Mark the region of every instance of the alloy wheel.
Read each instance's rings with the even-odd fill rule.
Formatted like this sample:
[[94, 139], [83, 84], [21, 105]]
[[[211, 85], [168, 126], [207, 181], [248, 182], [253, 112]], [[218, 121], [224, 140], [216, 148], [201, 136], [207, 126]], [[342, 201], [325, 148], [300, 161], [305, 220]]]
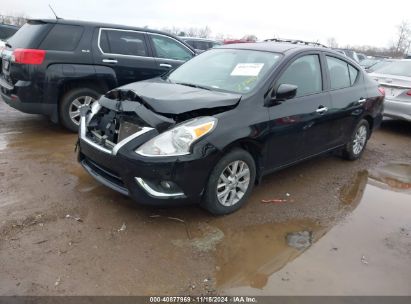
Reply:
[[97, 100], [90, 96], [80, 96], [72, 101], [69, 108], [69, 116], [73, 123], [77, 125], [81, 124], [80, 123], [80, 108], [83, 106], [90, 106]]
[[250, 170], [248, 165], [244, 161], [238, 160], [233, 162], [232, 162], [224, 169], [219, 178], [217, 185], [217, 196], [218, 200], [222, 205], [227, 206], [232, 206], [238, 203], [245, 194], [249, 186], [250, 180]]
[[356, 155], [360, 154], [364, 148], [367, 138], [367, 127], [363, 125], [361, 125], [357, 130], [354, 137], [353, 142], [353, 153]]

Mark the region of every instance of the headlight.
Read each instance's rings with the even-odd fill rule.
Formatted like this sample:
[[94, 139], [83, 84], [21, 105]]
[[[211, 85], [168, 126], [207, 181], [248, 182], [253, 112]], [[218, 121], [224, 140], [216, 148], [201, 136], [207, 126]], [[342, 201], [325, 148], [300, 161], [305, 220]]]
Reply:
[[189, 154], [191, 145], [197, 140], [214, 130], [217, 123], [217, 119], [213, 117], [202, 117], [190, 120], [173, 128], [161, 134], [150, 140], [137, 149], [136, 153], [146, 156], [176, 156]]

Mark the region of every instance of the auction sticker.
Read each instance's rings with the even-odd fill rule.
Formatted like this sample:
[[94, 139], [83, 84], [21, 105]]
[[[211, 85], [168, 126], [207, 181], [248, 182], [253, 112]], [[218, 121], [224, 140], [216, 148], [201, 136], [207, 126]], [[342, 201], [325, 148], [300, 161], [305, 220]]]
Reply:
[[231, 73], [231, 76], [258, 76], [265, 63], [238, 63]]

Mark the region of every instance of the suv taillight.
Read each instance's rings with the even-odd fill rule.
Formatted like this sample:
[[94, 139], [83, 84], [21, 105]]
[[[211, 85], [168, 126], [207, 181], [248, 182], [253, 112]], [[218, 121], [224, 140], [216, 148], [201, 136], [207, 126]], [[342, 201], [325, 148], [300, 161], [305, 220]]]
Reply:
[[385, 89], [382, 87], [378, 87], [378, 89], [382, 96], [385, 96]]
[[406, 94], [409, 96], [411, 96], [411, 90], [408, 90]]
[[12, 60], [16, 63], [24, 64], [39, 65], [43, 63], [45, 56], [46, 52], [45, 50], [31, 49], [15, 49], [13, 52], [13, 56], [14, 60]]

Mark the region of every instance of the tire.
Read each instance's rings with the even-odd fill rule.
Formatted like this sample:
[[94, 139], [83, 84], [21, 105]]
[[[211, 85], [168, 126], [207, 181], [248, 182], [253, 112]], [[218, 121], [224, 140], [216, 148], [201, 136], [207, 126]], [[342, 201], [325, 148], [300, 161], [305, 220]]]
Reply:
[[[64, 94], [60, 101], [59, 108], [59, 117], [62, 125], [67, 129], [73, 132], [77, 132], [78, 130], [80, 116], [79, 116], [79, 111], [77, 112], [79, 109], [79, 106], [87, 104], [90, 105], [95, 101], [102, 95], [93, 89], [89, 88], [76, 88], [69, 91]], [[78, 114], [78, 116], [73, 116]]]
[[370, 129], [368, 121], [363, 118], [357, 125], [352, 134], [349, 141], [346, 145], [343, 150], [343, 157], [348, 160], [355, 160], [359, 159], [362, 155], [365, 149], [368, 140], [370, 136]]
[[[218, 215], [222, 215], [231, 213], [239, 209], [247, 200], [254, 186], [256, 175], [256, 166], [253, 157], [247, 151], [240, 149], [236, 149], [229, 152], [220, 159], [212, 171], [208, 181], [201, 205], [204, 208], [213, 214]], [[235, 169], [235, 164], [237, 161], [237, 177], [233, 178], [234, 174], [227, 177], [227, 173], [230, 172], [230, 169]], [[227, 182], [226, 184], [222, 178], [223, 173]], [[220, 186], [218, 190], [217, 188], [219, 181], [220, 181]], [[218, 193], [222, 196], [219, 200]], [[248, 184], [245, 182], [248, 176]], [[233, 190], [237, 192], [235, 196]], [[248, 175], [246, 172], [248, 166]]]

